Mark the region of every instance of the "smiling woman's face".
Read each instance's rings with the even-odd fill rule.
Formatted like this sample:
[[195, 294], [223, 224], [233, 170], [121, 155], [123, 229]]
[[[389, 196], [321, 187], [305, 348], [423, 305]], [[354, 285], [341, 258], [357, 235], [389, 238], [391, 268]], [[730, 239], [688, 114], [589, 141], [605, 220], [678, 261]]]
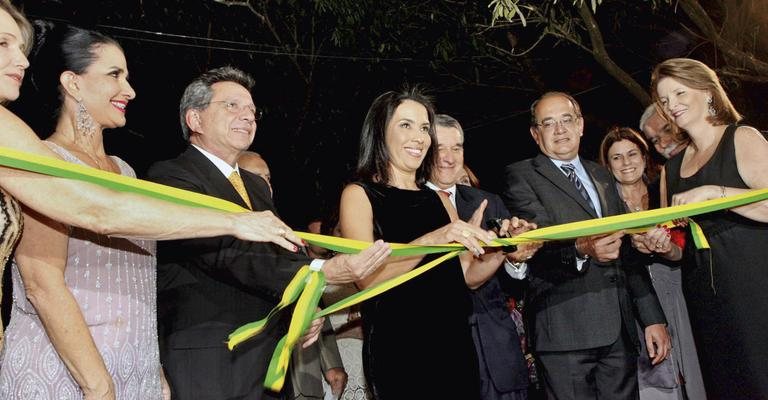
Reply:
[[0, 103], [4, 103], [18, 99], [20, 87], [22, 83], [25, 69], [30, 65], [23, 51], [24, 46], [23, 37], [18, 25], [12, 17], [5, 10], [0, 10]]
[[412, 100], [404, 100], [395, 110], [386, 128], [385, 141], [388, 150], [391, 170], [409, 174], [415, 172], [421, 165], [431, 145], [430, 124], [427, 109], [421, 104]]
[[608, 152], [609, 168], [619, 183], [627, 185], [638, 182], [642, 177], [645, 170], [645, 160], [642, 152], [636, 144], [628, 140], [624, 139], [613, 143]]

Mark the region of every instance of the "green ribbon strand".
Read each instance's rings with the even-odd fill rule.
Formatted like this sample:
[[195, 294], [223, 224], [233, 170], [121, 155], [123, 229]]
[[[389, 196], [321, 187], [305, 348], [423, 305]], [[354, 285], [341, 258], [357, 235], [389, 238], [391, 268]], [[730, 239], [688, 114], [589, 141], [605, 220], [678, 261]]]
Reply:
[[[268, 388], [279, 389], [283, 385], [291, 351], [313, 318], [324, 316], [375, 296], [423, 273], [464, 250], [463, 246], [455, 243], [427, 246], [391, 243], [392, 256], [406, 256], [442, 253], [446, 254], [426, 264], [404, 274], [357, 293], [332, 305], [321, 311], [315, 313], [325, 282], [324, 274], [309, 271], [307, 266], [302, 267], [287, 286], [278, 305], [263, 319], [243, 326], [231, 333], [227, 344], [230, 349], [262, 332], [272, 318], [290, 305], [296, 303], [288, 333], [280, 340], [271, 360], [265, 384]], [[759, 189], [737, 195], [690, 204], [546, 227], [526, 232], [512, 238], [499, 238], [485, 246], [497, 246], [554, 240], [566, 240], [586, 236], [605, 234], [623, 230], [629, 233], [641, 233], [660, 224], [669, 227], [673, 220], [687, 219], [697, 248], [708, 248], [706, 238], [699, 225], [688, 218], [692, 216], [740, 206], [768, 199], [768, 189]], [[115, 190], [133, 193], [188, 206], [202, 207], [231, 212], [243, 212], [247, 210], [235, 204], [218, 198], [120, 175], [52, 158], [27, 153], [0, 146], [0, 165], [57, 177], [80, 180]], [[295, 233], [310, 243], [342, 253], [356, 253], [371, 245], [366, 242], [300, 232]]]

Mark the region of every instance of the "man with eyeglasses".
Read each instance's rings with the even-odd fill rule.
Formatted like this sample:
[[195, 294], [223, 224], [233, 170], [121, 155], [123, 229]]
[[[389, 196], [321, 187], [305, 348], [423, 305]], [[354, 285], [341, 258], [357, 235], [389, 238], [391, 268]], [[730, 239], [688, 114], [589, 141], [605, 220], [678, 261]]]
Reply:
[[[366, 276], [381, 264], [389, 253], [388, 246], [379, 241], [357, 255], [338, 255], [326, 261], [312, 260], [295, 246], [291, 252], [273, 244], [241, 241], [229, 235], [212, 238], [159, 242], [157, 275], [160, 357], [175, 400], [203, 400], [279, 398], [279, 394], [264, 392], [263, 383], [269, 361], [278, 339], [286, 332], [285, 324], [273, 323], [264, 333], [229, 352], [226, 346], [227, 335], [243, 324], [264, 318], [278, 302], [283, 290], [299, 268], [307, 264], [324, 272], [329, 283], [349, 283]], [[265, 180], [238, 167], [237, 159], [252, 143], [260, 113], [253, 103], [250, 91], [255, 82], [248, 74], [231, 67], [223, 67], [206, 72], [189, 84], [180, 102], [181, 131], [190, 145], [178, 158], [157, 163], [150, 168], [148, 175], [154, 181], [232, 201], [244, 207], [270, 215], [276, 213], [268, 184]], [[322, 322], [317, 321], [315, 328], [318, 333]], [[284, 236], [287, 232], [279, 231], [272, 234]]]
[[[560, 241], [546, 243], [528, 263], [530, 285], [527, 306], [533, 347], [540, 364], [548, 397], [560, 399], [634, 399], [639, 397], [636, 371], [639, 340], [635, 327], [635, 318], [644, 329], [650, 357], [656, 364], [666, 357], [670, 348], [664, 317], [646, 270], [634, 257], [622, 231], [613, 234], [579, 238], [574, 241]], [[540, 150], [539, 156], [509, 165], [505, 168], [506, 187], [502, 197], [511, 213], [543, 227], [619, 214], [625, 209], [609, 172], [597, 163], [582, 159], [578, 155], [584, 123], [579, 105], [572, 96], [561, 92], [547, 92], [532, 104], [530, 133]]]

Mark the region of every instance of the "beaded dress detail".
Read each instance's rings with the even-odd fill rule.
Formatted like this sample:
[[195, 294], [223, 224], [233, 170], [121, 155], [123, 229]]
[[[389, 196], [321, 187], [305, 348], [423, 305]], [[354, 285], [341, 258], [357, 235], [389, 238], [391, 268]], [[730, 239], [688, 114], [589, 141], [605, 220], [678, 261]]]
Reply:
[[[77, 301], [96, 345], [113, 380], [117, 399], [160, 399], [161, 394], [156, 311], [156, 270], [155, 241], [132, 240], [101, 235], [87, 230], [71, 227], [70, 233], [65, 281]], [[2, 367], [0, 371], [0, 398], [26, 400], [49, 399], [83, 399], [83, 394], [52, 345], [34, 308], [28, 301], [17, 265], [13, 264], [14, 301], [2, 356]], [[45, 142], [68, 162], [85, 164], [60, 146]], [[133, 169], [121, 159], [112, 157], [119, 167], [122, 175], [136, 177]]]

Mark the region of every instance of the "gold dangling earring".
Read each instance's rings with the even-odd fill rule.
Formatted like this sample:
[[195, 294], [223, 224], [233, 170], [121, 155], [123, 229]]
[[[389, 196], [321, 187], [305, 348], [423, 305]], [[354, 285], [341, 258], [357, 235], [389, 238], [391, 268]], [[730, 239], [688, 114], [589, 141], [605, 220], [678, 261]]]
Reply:
[[717, 115], [717, 112], [713, 105], [713, 99], [712, 97], [708, 97], [707, 100], [708, 107], [708, 111], [709, 115], [713, 117]]
[[87, 110], [82, 100], [83, 99], [77, 99], [76, 124], [76, 128], [77, 132], [84, 136], [89, 137], [93, 136], [95, 132], [95, 125], [93, 119]]

